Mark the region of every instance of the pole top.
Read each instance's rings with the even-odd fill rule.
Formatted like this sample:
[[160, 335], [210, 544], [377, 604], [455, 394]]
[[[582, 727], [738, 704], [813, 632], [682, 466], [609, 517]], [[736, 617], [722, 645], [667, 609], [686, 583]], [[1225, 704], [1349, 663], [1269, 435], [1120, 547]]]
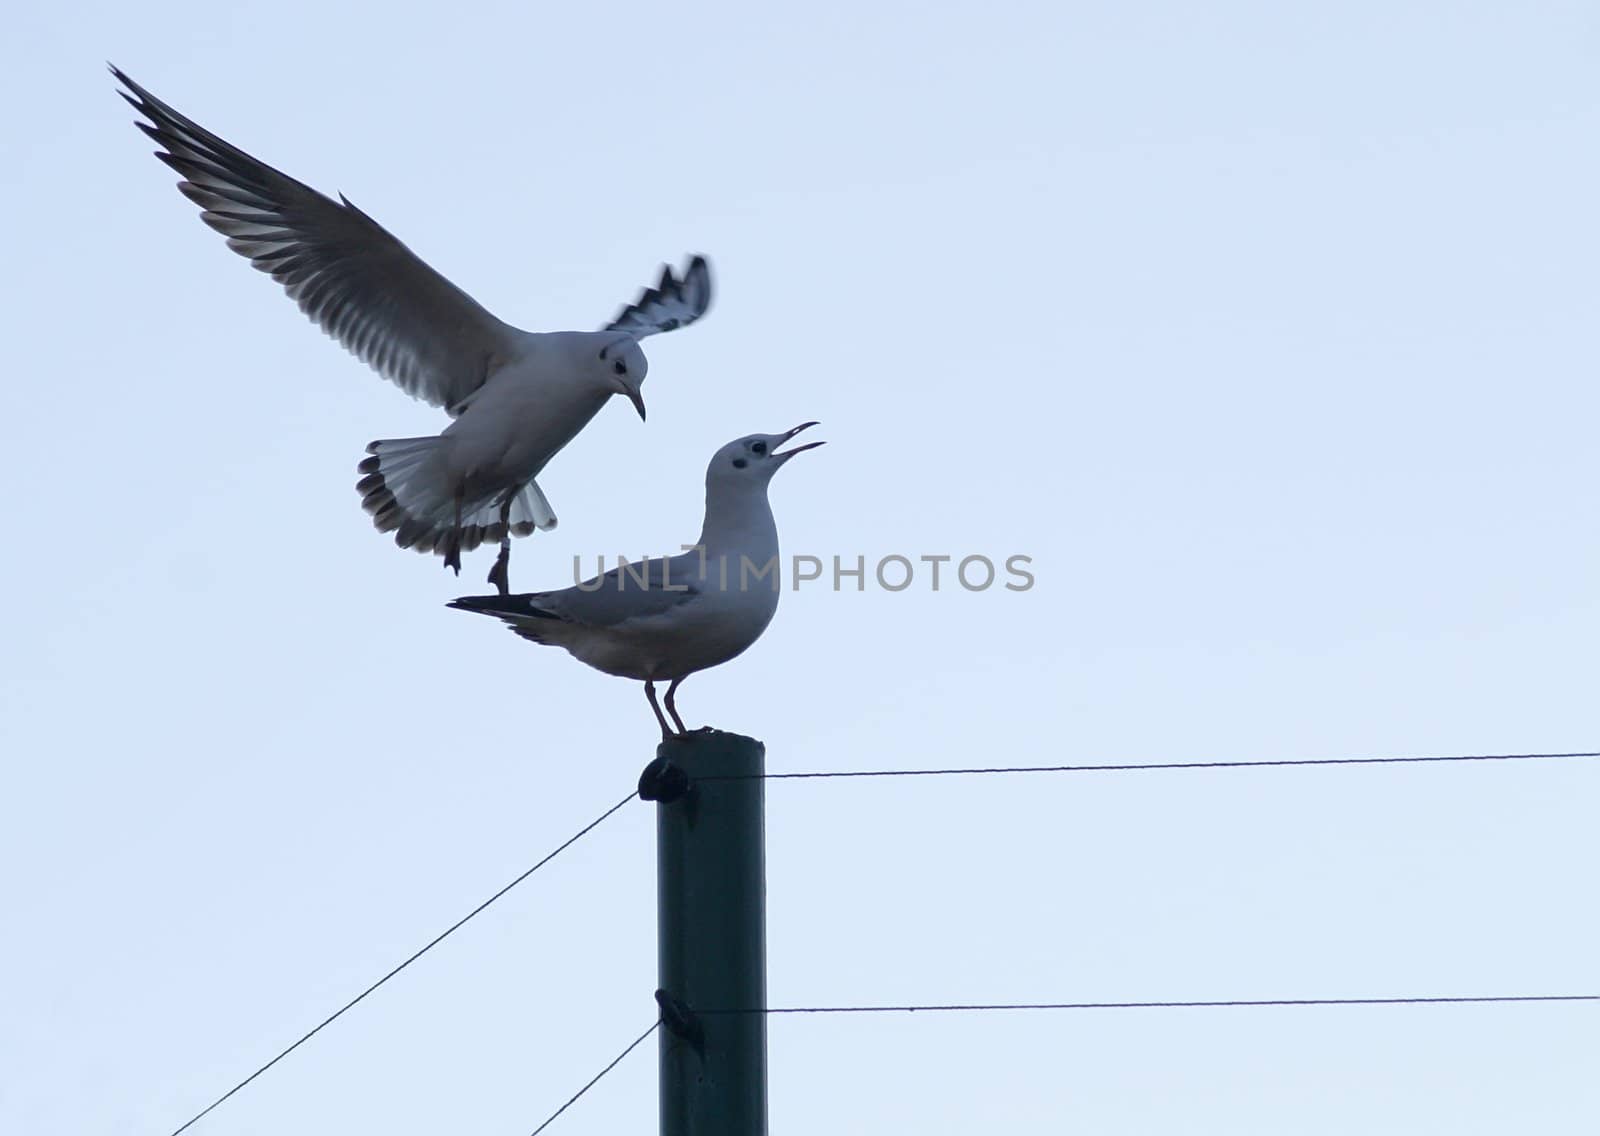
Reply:
[[685, 769], [694, 776], [747, 775], [753, 772], [759, 773], [764, 766], [765, 746], [761, 741], [743, 735], [706, 728], [664, 740], [656, 748], [657, 759]]
[[663, 740], [657, 747], [659, 753], [663, 750], [689, 746], [695, 747], [720, 744], [735, 744], [740, 743], [759, 746], [764, 745], [759, 740], [732, 732], [719, 730], [712, 727], [703, 727]]

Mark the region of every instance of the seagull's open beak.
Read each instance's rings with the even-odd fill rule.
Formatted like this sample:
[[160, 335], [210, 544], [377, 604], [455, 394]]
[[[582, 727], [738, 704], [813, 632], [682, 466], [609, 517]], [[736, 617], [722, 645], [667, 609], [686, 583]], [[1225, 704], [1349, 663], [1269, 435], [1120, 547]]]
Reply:
[[[771, 455], [773, 459], [781, 464], [799, 453], [818, 447], [826, 443], [822, 441], [816, 441], [798, 446], [788, 451], [778, 452], [775, 447]], [[782, 445], [801, 432], [819, 423], [813, 421], [804, 423], [792, 429], [781, 436], [777, 444]]]

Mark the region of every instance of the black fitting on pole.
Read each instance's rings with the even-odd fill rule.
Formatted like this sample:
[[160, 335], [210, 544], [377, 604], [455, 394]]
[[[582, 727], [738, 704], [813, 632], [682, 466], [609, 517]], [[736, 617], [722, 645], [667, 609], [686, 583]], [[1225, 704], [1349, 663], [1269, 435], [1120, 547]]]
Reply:
[[687, 1005], [663, 989], [657, 989], [654, 996], [660, 1010], [662, 1023], [675, 1036], [687, 1042], [699, 1053], [704, 1053], [704, 1030], [699, 1018]]
[[643, 769], [638, 782], [638, 794], [641, 800], [660, 803], [670, 803], [676, 801], [689, 791], [690, 783], [687, 774], [664, 755], [659, 755]]

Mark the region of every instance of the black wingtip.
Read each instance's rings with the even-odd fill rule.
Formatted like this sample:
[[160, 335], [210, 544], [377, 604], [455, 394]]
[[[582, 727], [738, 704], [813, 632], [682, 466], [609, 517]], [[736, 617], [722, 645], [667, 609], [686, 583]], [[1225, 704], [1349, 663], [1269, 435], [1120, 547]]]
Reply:
[[447, 603], [448, 608], [492, 615], [506, 615], [515, 614], [515, 609], [508, 602], [519, 597], [497, 596], [469, 596], [459, 597]]
[[[622, 330], [639, 338], [684, 327], [705, 315], [711, 306], [713, 294], [708, 258], [701, 254], [693, 254], [680, 274], [671, 264], [662, 264], [655, 284], [643, 289], [636, 300], [622, 308], [617, 315], [603, 330]], [[668, 318], [654, 308], [677, 308], [679, 313]]]
[[703, 293], [703, 300], [697, 307], [696, 320], [709, 312], [714, 293], [708, 258], [703, 255], [695, 253], [682, 278], [685, 289], [693, 289]]
[[494, 616], [506, 621], [516, 630], [527, 618], [560, 621], [561, 617], [534, 603], [543, 593], [522, 593], [509, 595], [462, 596], [448, 602], [446, 606], [453, 609]]
[[127, 89], [116, 92], [137, 108], [142, 109], [148, 104], [149, 96], [147, 92], [125, 72], [111, 62], [107, 61], [106, 65], [109, 71], [117, 82]]
[[147, 103], [144, 91], [122, 70], [108, 61], [106, 65], [113, 77], [124, 89], [117, 89], [116, 94], [123, 99], [137, 111], [144, 114]]

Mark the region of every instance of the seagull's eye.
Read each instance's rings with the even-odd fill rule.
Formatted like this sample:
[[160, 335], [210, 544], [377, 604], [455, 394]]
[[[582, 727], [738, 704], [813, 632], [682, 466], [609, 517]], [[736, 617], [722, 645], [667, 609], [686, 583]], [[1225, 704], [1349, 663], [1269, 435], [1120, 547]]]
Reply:
[[757, 441], [752, 444], [751, 449], [756, 455], [761, 455], [766, 453], [767, 447], [765, 441]]
[[742, 469], [746, 468], [748, 463], [745, 458], [735, 458], [732, 463], [735, 468]]
[[613, 367], [614, 372], [619, 375], [624, 375], [628, 372], [626, 366], [622, 361], [617, 361]]

